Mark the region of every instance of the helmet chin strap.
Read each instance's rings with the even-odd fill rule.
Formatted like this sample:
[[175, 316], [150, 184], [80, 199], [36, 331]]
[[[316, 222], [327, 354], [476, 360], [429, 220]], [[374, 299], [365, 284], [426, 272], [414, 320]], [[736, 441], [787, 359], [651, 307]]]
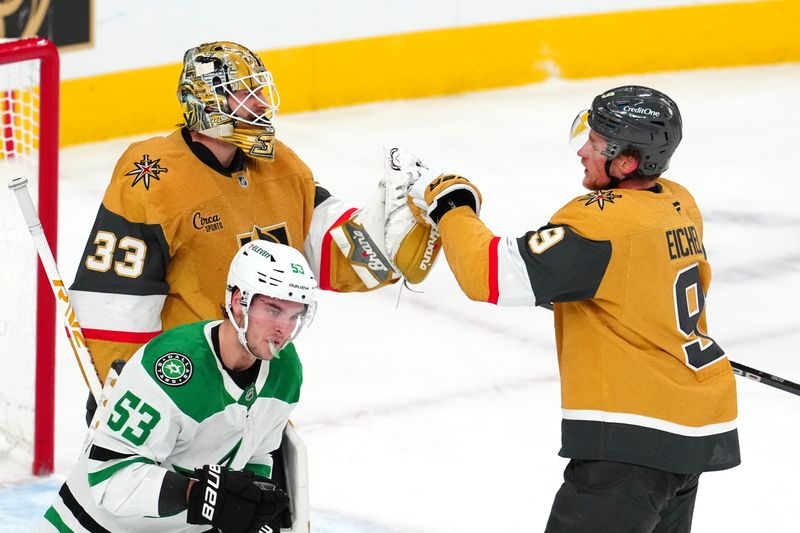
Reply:
[[606, 188], [611, 189], [617, 188], [622, 180], [611, 175], [611, 169], [612, 159], [607, 159], [605, 163], [605, 171], [606, 177], [610, 180], [606, 187]]

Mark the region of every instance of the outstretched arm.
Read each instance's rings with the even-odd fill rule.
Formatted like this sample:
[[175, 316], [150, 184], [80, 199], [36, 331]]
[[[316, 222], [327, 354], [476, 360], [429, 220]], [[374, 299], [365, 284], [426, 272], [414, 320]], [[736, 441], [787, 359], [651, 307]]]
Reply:
[[406, 191], [422, 167], [418, 160], [396, 148], [386, 148], [384, 159], [384, 174], [375, 193], [368, 203], [360, 209], [346, 209], [343, 203], [318, 186], [311, 226], [305, 245], [306, 257], [318, 268], [320, 286], [325, 289], [345, 292], [371, 290], [393, 283], [402, 277], [411, 283], [421, 283], [431, 270], [440, 249], [439, 234], [426, 222], [415, 217], [406, 202]]
[[549, 224], [518, 237], [502, 237], [494, 235], [478, 216], [482, 199], [476, 186], [461, 176], [433, 171], [422, 174], [414, 183], [409, 192], [411, 207], [419, 211], [419, 215], [438, 227], [448, 263], [464, 293], [471, 299], [502, 305], [548, 305], [553, 302], [573, 301], [593, 297], [598, 290], [611, 255], [611, 242], [587, 239], [565, 224]]

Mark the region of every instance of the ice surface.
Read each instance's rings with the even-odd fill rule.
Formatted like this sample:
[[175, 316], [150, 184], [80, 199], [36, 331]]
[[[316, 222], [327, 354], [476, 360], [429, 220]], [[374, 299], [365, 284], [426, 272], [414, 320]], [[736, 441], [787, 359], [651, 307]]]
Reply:
[[[460, 293], [443, 259], [416, 294], [396, 288], [363, 295], [322, 294], [315, 323], [297, 340], [305, 371], [303, 394], [293, 420], [309, 448], [312, 522], [315, 533], [374, 532], [526, 532], [543, 530], [566, 461], [559, 458], [560, 402], [551, 313], [529, 308], [507, 309], [471, 302]], [[565, 202], [580, 192], [581, 166], [566, 142], [571, 120], [600, 91], [626, 83], [650, 84], [677, 100], [684, 118], [684, 139], [666, 176], [686, 185], [705, 213], [705, 243], [715, 275], [707, 301], [710, 332], [734, 360], [800, 382], [800, 321], [795, 305], [800, 292], [800, 214], [797, 204], [796, 126], [800, 121], [800, 64], [572, 81], [553, 80], [543, 84], [441, 98], [393, 102], [278, 117], [277, 135], [303, 157], [324, 187], [356, 206], [368, 198], [381, 174], [382, 145], [397, 143], [428, 161], [464, 174], [480, 186], [484, 196], [483, 218], [497, 234], [519, 235], [542, 224]], [[742, 465], [732, 470], [702, 475], [696, 508], [694, 532], [797, 531], [797, 477], [800, 472], [800, 398], [750, 381], [738, 380]], [[86, 392], [65, 341], [59, 341], [56, 476], [32, 481], [18, 465], [8, 465], [0, 476], [0, 520], [4, 531], [30, 531], [76, 459], [83, 437], [83, 406]], [[60, 265], [63, 278], [71, 281], [110, 172], [130, 138], [65, 149], [61, 155]]]

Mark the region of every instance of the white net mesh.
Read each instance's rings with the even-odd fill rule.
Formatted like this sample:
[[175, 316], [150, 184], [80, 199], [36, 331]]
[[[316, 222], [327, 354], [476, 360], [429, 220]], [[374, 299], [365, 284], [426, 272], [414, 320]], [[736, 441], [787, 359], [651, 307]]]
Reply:
[[0, 293], [4, 302], [0, 307], [0, 415], [0, 458], [28, 464], [32, 459], [33, 445], [35, 376], [36, 274], [37, 260], [34, 246], [13, 194], [7, 187], [8, 180], [21, 176], [28, 177], [31, 194], [35, 203], [38, 197], [39, 103], [39, 60], [0, 65]]

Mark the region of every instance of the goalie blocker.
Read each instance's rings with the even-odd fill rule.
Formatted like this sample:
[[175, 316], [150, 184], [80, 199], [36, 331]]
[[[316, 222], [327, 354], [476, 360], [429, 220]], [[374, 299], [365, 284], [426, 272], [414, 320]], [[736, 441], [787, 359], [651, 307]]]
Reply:
[[406, 197], [409, 186], [427, 169], [417, 158], [395, 147], [385, 148], [384, 159], [384, 174], [378, 185], [378, 191], [369, 203], [349, 219], [332, 230], [330, 234], [364, 284], [369, 288], [393, 282], [402, 277], [414, 284], [422, 282], [431, 270], [440, 250], [441, 241], [438, 231], [429, 224], [418, 219], [409, 208]]

